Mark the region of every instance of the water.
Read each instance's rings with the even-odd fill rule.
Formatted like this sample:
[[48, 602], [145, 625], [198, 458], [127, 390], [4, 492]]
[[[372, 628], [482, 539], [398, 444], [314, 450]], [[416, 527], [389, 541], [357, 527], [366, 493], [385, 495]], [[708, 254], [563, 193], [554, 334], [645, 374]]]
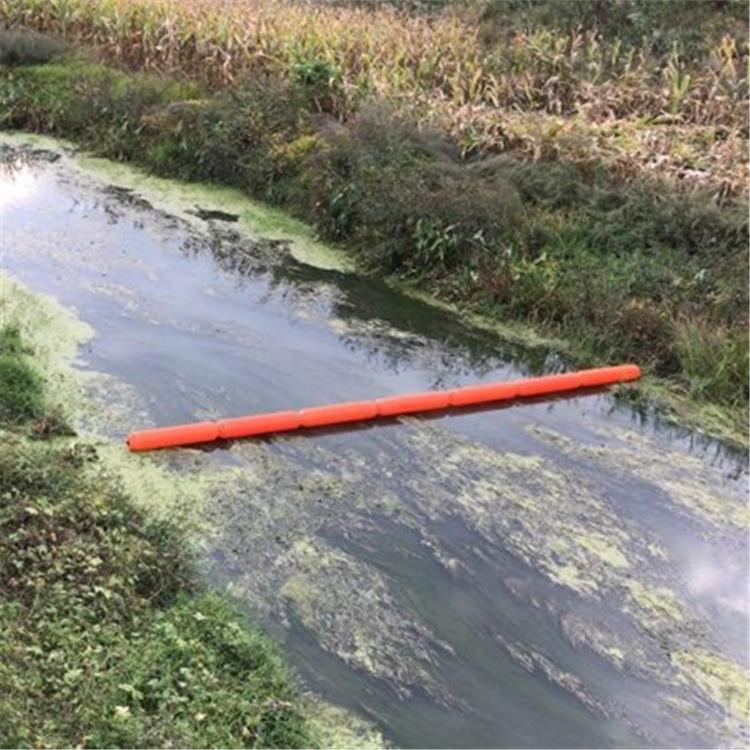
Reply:
[[[405, 747], [588, 747], [741, 745], [747, 741], [748, 598], [747, 475], [745, 460], [706, 440], [639, 416], [603, 392], [345, 428], [123, 459], [174, 470], [176, 461], [192, 461], [194, 476], [218, 477], [201, 512], [206, 524], [200, 570], [210, 585], [227, 590], [280, 639], [306, 687], [375, 721], [388, 740]], [[543, 347], [510, 342], [356, 274], [318, 268], [295, 259], [288, 243], [251, 236], [246, 222], [202, 221], [175, 199], [168, 184], [143, 181], [143, 192], [113, 188], [110, 174], [83, 169], [72, 159], [18, 148], [18, 138], [7, 141], [3, 187], [3, 268], [34, 290], [53, 296], [94, 327], [96, 334], [81, 353], [84, 368], [109, 375], [110, 390], [95, 394], [113, 416], [101, 430], [120, 442], [131, 429], [518, 377], [561, 364]], [[209, 187], [188, 193], [200, 209], [225, 210]]]

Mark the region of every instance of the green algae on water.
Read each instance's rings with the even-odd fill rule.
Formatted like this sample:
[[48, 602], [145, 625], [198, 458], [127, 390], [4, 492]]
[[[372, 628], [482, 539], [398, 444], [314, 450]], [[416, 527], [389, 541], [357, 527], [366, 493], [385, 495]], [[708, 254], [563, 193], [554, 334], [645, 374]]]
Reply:
[[[249, 443], [236, 443], [229, 450], [236, 459], [243, 479], [233, 492], [222, 495], [212, 503], [211, 519], [219, 531], [215, 549], [222, 551], [223, 568], [214, 572], [220, 578], [226, 566], [239, 572], [226, 582], [232, 595], [250, 604], [255, 610], [276, 615], [288, 628], [296, 618], [315, 637], [321, 647], [347, 664], [389, 684], [399, 695], [408, 696], [418, 687], [430, 693], [437, 701], [451, 702], [446, 689], [433, 674], [437, 654], [450, 647], [437, 641], [425, 624], [408, 611], [386, 577], [375, 567], [334, 546], [322, 536], [324, 529], [336, 528], [350, 533], [369, 523], [365, 514], [372, 505], [370, 488], [361, 484], [356, 465], [341, 463], [311, 444], [311, 458], [319, 456], [331, 469], [305, 469], [272, 454], [265, 445]], [[377, 507], [383, 512], [397, 514], [402, 506], [385, 492]]]
[[341, 708], [326, 702], [310, 694], [304, 701], [304, 705], [307, 721], [313, 735], [317, 741], [317, 746], [324, 748], [340, 748], [344, 750], [364, 750], [370, 748], [383, 748], [388, 746], [381, 734], [368, 722]]
[[76, 152], [79, 148], [71, 141], [63, 138], [50, 136], [39, 133], [35, 133], [28, 131], [14, 131], [2, 130], [0, 133], [0, 141], [13, 146], [24, 146], [29, 145], [38, 148], [54, 152], [64, 151], [65, 153], [72, 154]]
[[665, 587], [650, 587], [637, 580], [626, 580], [625, 585], [628, 592], [629, 602], [626, 607], [633, 612], [647, 628], [660, 628], [667, 629], [686, 620], [684, 608], [673, 591]]
[[677, 668], [681, 677], [685, 682], [696, 685], [707, 695], [746, 726], [750, 723], [750, 677], [746, 669], [712, 652], [701, 649], [674, 652], [671, 656], [672, 662]]
[[[556, 583], [587, 597], [599, 598], [604, 591], [616, 585], [629, 565], [634, 545], [627, 527], [581, 478], [563, 470], [538, 456], [496, 452], [474, 443], [456, 438], [437, 428], [422, 427], [414, 433], [411, 445], [422, 457], [424, 466], [434, 467], [444, 481], [429, 496], [430, 512], [460, 514], [469, 526], [492, 542], [501, 544]], [[414, 488], [424, 478], [413, 479]]]
[[90, 156], [77, 156], [75, 163], [113, 184], [135, 190], [156, 208], [195, 222], [201, 220], [192, 218], [196, 208], [233, 214], [239, 217], [239, 227], [252, 237], [288, 241], [291, 254], [298, 261], [322, 269], [342, 271], [354, 270], [354, 263], [344, 251], [316, 239], [311, 228], [282, 211], [253, 200], [235, 188], [206, 184], [182, 182], [148, 174], [134, 166], [114, 163], [106, 159]]
[[654, 412], [658, 418], [690, 429], [743, 451], [747, 450], [748, 444], [747, 425], [748, 417], [746, 408], [731, 408], [691, 398], [683, 393], [675, 392], [675, 386], [668, 381], [649, 374], [647, 377], [620, 394], [622, 402], [643, 410]]
[[180, 181], [172, 178], [163, 178], [152, 175], [137, 167], [74, 151], [74, 147], [66, 141], [24, 133], [5, 133], [2, 137], [10, 143], [20, 145], [26, 143], [57, 152], [64, 150], [74, 166], [113, 185], [136, 191], [154, 207], [193, 223], [203, 223], [195, 214], [196, 208], [238, 215], [240, 228], [253, 238], [288, 241], [291, 254], [298, 261], [322, 269], [342, 271], [352, 271], [355, 267], [354, 261], [345, 251], [318, 240], [310, 227], [281, 210], [273, 208], [250, 198], [238, 189], [218, 185]]
[[727, 488], [727, 484], [720, 471], [707, 465], [701, 460], [682, 451], [674, 450], [644, 435], [629, 429], [610, 427], [607, 431], [597, 427], [596, 433], [607, 442], [599, 445], [578, 442], [560, 433], [539, 425], [534, 425], [528, 429], [535, 435], [571, 456], [595, 461], [606, 469], [626, 479], [652, 483], [663, 492], [671, 504], [685, 514], [701, 519], [720, 529], [724, 527], [747, 530], [750, 517], [745, 499], [738, 491]]
[[307, 628], [316, 633], [322, 646], [346, 662], [366, 671], [375, 677], [389, 680], [406, 696], [410, 695], [409, 685], [422, 687], [439, 697], [441, 689], [432, 676], [429, 667], [433, 664], [431, 636], [420, 622], [405, 616], [383, 576], [344, 552], [326, 546], [320, 541], [304, 538], [294, 542], [290, 550], [278, 561], [278, 565], [291, 566], [296, 570], [282, 585], [279, 594], [294, 605], [296, 613]]
[[574, 675], [562, 669], [551, 660], [543, 654], [528, 648], [518, 642], [512, 641], [499, 635], [498, 640], [514, 660], [517, 663], [527, 671], [533, 673], [539, 672], [551, 683], [573, 695], [592, 712], [607, 717], [611, 715], [612, 709], [587, 691], [583, 682]]

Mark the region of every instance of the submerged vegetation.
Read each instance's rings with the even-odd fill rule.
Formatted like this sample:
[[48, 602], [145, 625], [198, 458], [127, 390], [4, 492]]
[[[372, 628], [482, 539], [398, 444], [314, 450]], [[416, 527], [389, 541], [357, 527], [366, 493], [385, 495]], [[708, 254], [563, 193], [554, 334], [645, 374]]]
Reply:
[[219, 597], [195, 586], [180, 529], [136, 508], [115, 478], [104, 470], [93, 446], [74, 438], [40, 439], [39, 421], [57, 419], [47, 400], [44, 380], [17, 328], [7, 325], [0, 334], [0, 536], [0, 747], [130, 747], [153, 746], [226, 747], [308, 747], [331, 743], [339, 717], [322, 718], [300, 693], [272, 642]]
[[674, 394], [724, 410], [741, 431], [746, 430], [748, 394], [747, 285], [747, 30], [742, 3], [668, 2], [526, 2], [394, 4], [281, 2], [185, 3], [138, 0], [50, 3], [27, 0], [0, 0], [0, 17], [83, 45], [82, 52], [47, 64], [4, 68], [0, 125], [67, 136], [107, 157], [136, 162], [158, 174], [232, 184], [313, 224], [322, 237], [351, 247], [367, 271], [400, 277], [446, 299], [498, 318], [528, 321], [572, 341], [580, 364], [631, 359], [668, 381]]

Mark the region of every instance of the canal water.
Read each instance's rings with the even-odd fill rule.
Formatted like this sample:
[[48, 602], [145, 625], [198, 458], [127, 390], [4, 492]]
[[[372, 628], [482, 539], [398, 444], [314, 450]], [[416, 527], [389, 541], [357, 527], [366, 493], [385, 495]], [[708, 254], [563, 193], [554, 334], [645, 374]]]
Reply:
[[132, 429], [512, 378], [564, 368], [561, 357], [543, 343], [472, 326], [462, 316], [418, 301], [357, 273], [299, 228], [228, 191], [156, 180], [124, 167], [78, 157], [61, 145], [25, 145], [19, 135], [2, 137], [2, 267], [9, 276], [73, 309], [95, 332], [78, 357], [81, 371], [102, 375], [88, 387], [99, 417], [81, 417], [79, 430], [94, 435], [138, 486], [160, 473], [150, 498], [159, 507], [160, 487], [172, 486], [163, 510], [193, 519], [197, 565], [207, 584], [226, 592], [279, 639], [305, 687], [373, 722], [390, 742], [403, 747], [660, 747], [743, 746], [748, 740], [748, 533], [746, 456], [633, 411], [604, 391], [488, 408], [143, 455], [127, 454], [121, 441]]

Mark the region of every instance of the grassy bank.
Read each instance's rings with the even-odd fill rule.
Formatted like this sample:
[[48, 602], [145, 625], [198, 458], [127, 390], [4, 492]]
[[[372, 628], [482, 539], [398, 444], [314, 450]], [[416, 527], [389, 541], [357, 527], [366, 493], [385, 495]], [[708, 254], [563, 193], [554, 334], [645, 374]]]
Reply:
[[[49, 401], [43, 376], [17, 328], [7, 325], [0, 332], [0, 540], [0, 747], [307, 747], [330, 743], [336, 729], [301, 695], [274, 645], [219, 597], [194, 587], [181, 530], [138, 509], [100, 464], [94, 447], [70, 436], [59, 409]], [[347, 747], [357, 739], [346, 735]]]
[[[502, 94], [479, 94], [450, 115], [470, 127], [472, 107], [485, 107], [511, 124], [519, 116], [539, 126], [528, 138], [511, 137], [472, 145], [444, 119], [415, 109], [406, 100], [442, 104], [449, 74], [443, 68], [409, 78], [415, 60], [401, 60], [405, 81], [396, 86], [390, 46], [357, 77], [352, 49], [323, 33], [324, 22], [377, 23], [397, 36], [394, 10], [284, 4], [259, 36], [265, 62], [251, 65], [248, 42], [219, 77], [215, 53], [198, 66], [182, 45], [151, 47], [149, 19], [193, 29], [206, 45], [211, 37], [211, 5], [196, 3], [192, 17], [172, 5], [134, 2], [77, 5], [65, 30], [58, 16], [33, 2], [4, 3], [5, 14], [100, 46], [100, 52], [129, 67], [190, 71], [190, 78], [128, 72], [78, 57], [48, 64], [4, 67], [0, 125], [66, 136], [109, 158], [133, 161], [158, 174], [234, 185], [311, 223], [323, 238], [351, 247], [364, 270], [398, 277], [446, 300], [496, 318], [529, 321], [547, 332], [570, 339], [578, 365], [632, 359], [668, 384], [675, 398], [690, 401], [698, 413], [705, 405], [736, 433], [745, 434], [748, 398], [746, 165], [745, 80], [740, 72], [746, 41], [734, 8], [699, 12], [700, 36], [654, 12], [651, 4], [623, 3], [641, 11], [640, 25], [618, 41], [614, 22], [588, 29], [602, 49], [626, 48], [639, 65], [629, 78], [615, 66], [592, 82], [591, 64], [570, 58], [581, 45], [561, 43], [575, 26], [572, 17], [550, 20], [541, 4], [509, 3], [504, 25], [490, 14], [471, 20], [456, 12], [409, 15], [407, 28], [422, 41], [420, 62], [428, 67], [431, 45], [446, 44], [446, 58], [468, 64], [469, 50], [450, 35], [452, 28], [470, 29], [481, 81], [493, 54], [514, 67], [513, 86]], [[714, 81], [712, 96], [724, 90], [724, 110], [709, 107], [707, 89], [694, 83], [711, 70], [720, 40], [732, 47], [722, 74], [734, 79], [733, 89]], [[678, 104], [653, 99], [674, 51], [679, 49], [685, 92]], [[570, 96], [561, 104], [533, 97], [546, 70], [549, 80], [566, 79]], [[537, 41], [560, 42], [559, 65], [568, 60], [570, 70], [563, 77], [544, 67]], [[103, 29], [109, 7], [120, 7], [128, 34]], [[706, 178], [683, 176], [667, 165], [679, 154]], [[294, 36], [291, 20], [304, 10], [311, 20]], [[597, 100], [611, 103], [610, 115], [593, 116], [590, 109]], [[250, 12], [248, 4], [236, 3], [227, 24]], [[527, 102], [511, 102], [510, 90], [528, 90]], [[670, 154], [640, 149], [639, 136]], [[606, 130], [615, 151], [595, 146]], [[129, 41], [118, 59], [112, 46], [115, 39]], [[538, 40], [522, 53], [515, 49], [526, 37]]]

